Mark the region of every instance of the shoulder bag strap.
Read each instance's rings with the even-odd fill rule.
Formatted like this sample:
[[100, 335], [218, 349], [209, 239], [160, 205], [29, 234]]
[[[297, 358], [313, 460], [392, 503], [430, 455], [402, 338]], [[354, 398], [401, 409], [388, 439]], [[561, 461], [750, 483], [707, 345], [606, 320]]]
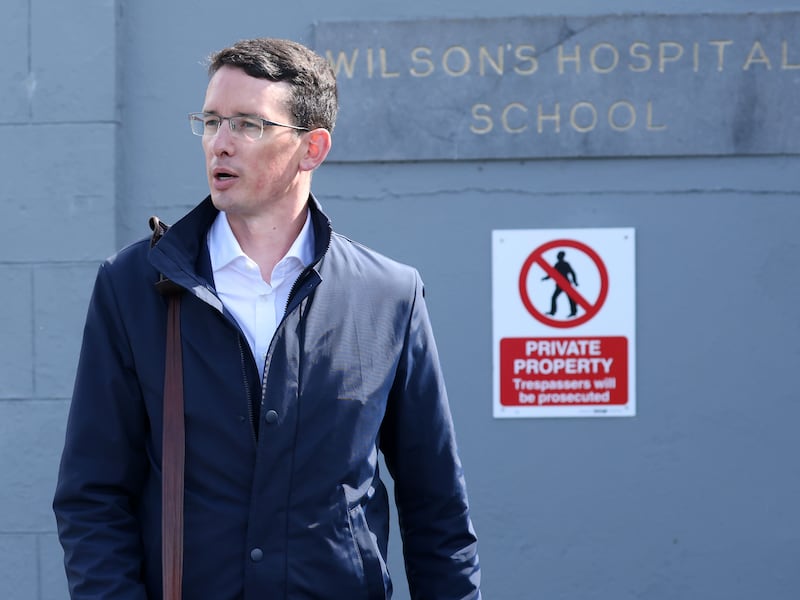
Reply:
[[[160, 293], [168, 299], [163, 415], [162, 452], [162, 558], [163, 600], [182, 600], [183, 550], [183, 509], [185, 442], [182, 359], [180, 327], [180, 288], [161, 274], [156, 286]], [[153, 233], [151, 248], [169, 228], [156, 217], [151, 217], [150, 224]]]

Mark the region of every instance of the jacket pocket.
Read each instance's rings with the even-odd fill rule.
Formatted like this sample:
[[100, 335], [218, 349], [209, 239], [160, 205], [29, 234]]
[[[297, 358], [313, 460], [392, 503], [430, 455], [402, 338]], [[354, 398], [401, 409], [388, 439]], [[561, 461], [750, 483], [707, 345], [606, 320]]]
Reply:
[[376, 538], [369, 529], [363, 507], [359, 504], [348, 510], [348, 516], [349, 526], [355, 548], [368, 590], [368, 600], [389, 600], [390, 596], [387, 592], [389, 577], [388, 569], [378, 547]]

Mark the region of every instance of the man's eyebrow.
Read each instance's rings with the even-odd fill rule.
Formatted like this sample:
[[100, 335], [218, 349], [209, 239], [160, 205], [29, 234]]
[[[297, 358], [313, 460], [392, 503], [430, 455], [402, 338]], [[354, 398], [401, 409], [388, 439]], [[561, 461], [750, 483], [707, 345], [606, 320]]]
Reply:
[[[230, 116], [249, 117], [259, 118], [265, 120], [270, 120], [258, 114], [247, 112], [240, 111]], [[203, 110], [202, 113], [209, 114], [217, 116], [221, 116], [221, 113], [215, 110]]]

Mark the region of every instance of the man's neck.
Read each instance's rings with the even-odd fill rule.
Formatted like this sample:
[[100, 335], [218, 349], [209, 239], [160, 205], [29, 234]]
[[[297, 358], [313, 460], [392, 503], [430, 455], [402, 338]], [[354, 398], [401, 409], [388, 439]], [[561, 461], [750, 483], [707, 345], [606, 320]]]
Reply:
[[272, 272], [277, 263], [285, 256], [302, 229], [307, 215], [307, 202], [290, 210], [276, 211], [255, 216], [246, 216], [225, 213], [232, 231], [244, 253], [258, 264], [263, 279], [269, 284]]

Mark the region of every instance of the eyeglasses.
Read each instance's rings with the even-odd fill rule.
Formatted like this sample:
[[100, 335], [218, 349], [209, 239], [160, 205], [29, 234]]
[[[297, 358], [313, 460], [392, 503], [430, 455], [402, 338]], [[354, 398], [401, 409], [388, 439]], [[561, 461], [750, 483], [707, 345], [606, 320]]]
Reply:
[[253, 141], [261, 139], [265, 126], [273, 126], [290, 128], [300, 131], [311, 131], [307, 128], [275, 122], [256, 116], [248, 115], [227, 117], [209, 113], [200, 112], [188, 114], [193, 135], [211, 137], [218, 133], [223, 121], [227, 120], [233, 136], [246, 138]]

